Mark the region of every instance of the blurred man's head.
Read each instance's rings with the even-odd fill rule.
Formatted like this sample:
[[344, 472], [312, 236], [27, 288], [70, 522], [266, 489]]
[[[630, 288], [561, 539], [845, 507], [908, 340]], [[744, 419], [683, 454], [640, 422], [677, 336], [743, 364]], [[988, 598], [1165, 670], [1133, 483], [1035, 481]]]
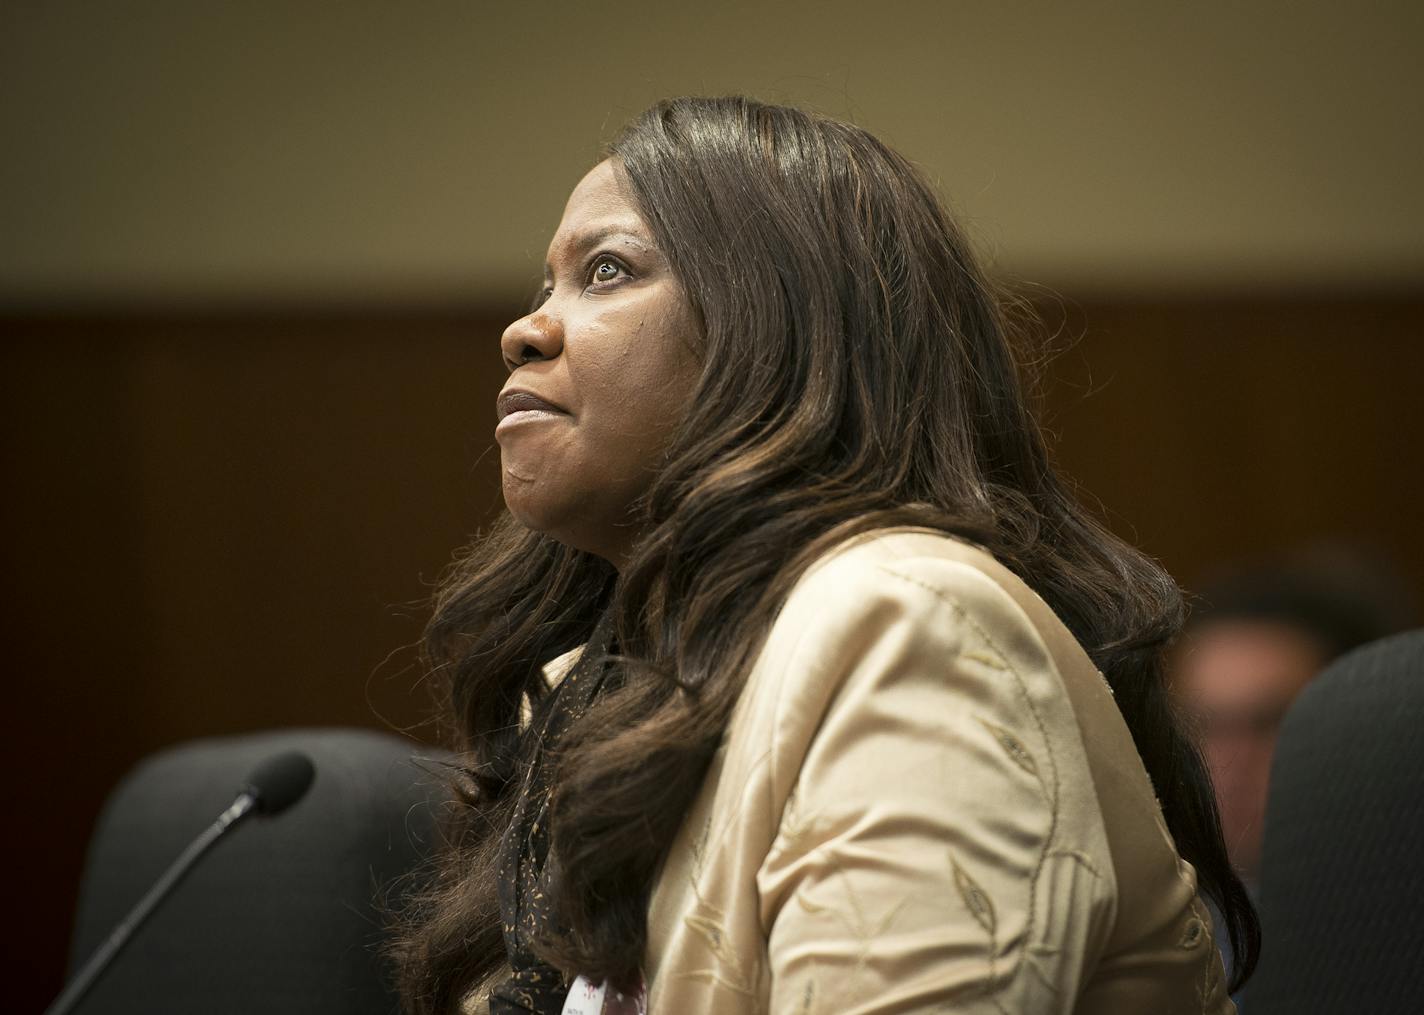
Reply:
[[1226, 842], [1235, 866], [1252, 882], [1258, 877], [1269, 774], [1280, 724], [1293, 699], [1324, 666], [1344, 651], [1404, 627], [1405, 599], [1389, 576], [1378, 575], [1370, 564], [1338, 554], [1314, 555], [1234, 575], [1206, 589], [1197, 605], [1175, 658], [1174, 686], [1197, 723], [1217, 794]]

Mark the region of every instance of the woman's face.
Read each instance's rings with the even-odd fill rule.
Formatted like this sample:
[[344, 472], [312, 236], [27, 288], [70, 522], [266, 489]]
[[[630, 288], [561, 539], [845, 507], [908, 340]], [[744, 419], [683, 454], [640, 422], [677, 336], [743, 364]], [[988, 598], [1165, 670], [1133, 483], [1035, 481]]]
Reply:
[[499, 397], [496, 436], [501, 452], [503, 494], [508, 508], [521, 523], [576, 548], [602, 556], [621, 568], [639, 534], [632, 508], [660, 469], [671, 435], [682, 417], [700, 372], [695, 318], [684, 293], [611, 163], [606, 160], [588, 173], [572, 192], [548, 252], [543, 296], [537, 308], [508, 327], [502, 337], [502, 355], [511, 373]]

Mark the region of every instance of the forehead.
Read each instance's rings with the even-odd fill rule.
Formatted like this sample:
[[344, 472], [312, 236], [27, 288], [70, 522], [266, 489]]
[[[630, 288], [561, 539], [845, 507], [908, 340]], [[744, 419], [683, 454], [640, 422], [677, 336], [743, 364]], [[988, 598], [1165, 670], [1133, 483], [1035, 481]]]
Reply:
[[610, 235], [619, 234], [651, 244], [651, 236], [634, 203], [621, 176], [610, 160], [605, 160], [588, 172], [574, 188], [565, 207], [561, 221], [550, 244], [549, 255], [551, 262], [559, 255], [574, 252]]
[[1320, 649], [1308, 635], [1287, 625], [1263, 620], [1220, 620], [1206, 623], [1188, 639], [1179, 674], [1185, 691], [1205, 704], [1225, 704], [1262, 700], [1289, 701], [1325, 663]]

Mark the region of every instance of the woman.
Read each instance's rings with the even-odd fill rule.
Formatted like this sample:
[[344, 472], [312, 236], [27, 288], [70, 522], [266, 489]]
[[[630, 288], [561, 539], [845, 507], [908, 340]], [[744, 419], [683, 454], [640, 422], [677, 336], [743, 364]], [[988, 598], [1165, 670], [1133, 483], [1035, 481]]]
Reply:
[[541, 298], [501, 339], [510, 376], [497, 407], [507, 516], [462, 559], [440, 590], [426, 645], [468, 763], [455, 843], [399, 951], [409, 1007], [415, 1012], [554, 1012], [643, 995], [651, 1012], [1229, 1012], [1199, 884], [1223, 908], [1247, 975], [1258, 943], [1255, 916], [1226, 860], [1202, 764], [1173, 726], [1158, 655], [1181, 621], [1178, 590], [1159, 568], [1093, 523], [1054, 476], [1019, 385], [1002, 318], [961, 237], [909, 163], [860, 129], [800, 112], [733, 98], [664, 101], [633, 123], [574, 190], [552, 243]]

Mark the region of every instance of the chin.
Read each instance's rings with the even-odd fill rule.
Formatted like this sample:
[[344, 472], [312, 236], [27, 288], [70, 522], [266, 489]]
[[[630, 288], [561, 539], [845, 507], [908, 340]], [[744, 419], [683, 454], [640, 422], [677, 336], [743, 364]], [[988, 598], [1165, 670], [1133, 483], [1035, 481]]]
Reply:
[[631, 516], [636, 493], [615, 485], [599, 486], [587, 483], [554, 483], [523, 480], [506, 472], [503, 483], [504, 504], [514, 519], [526, 528], [539, 533], [573, 549], [600, 557], [617, 566], [634, 541], [636, 525]]
[[528, 529], [558, 539], [554, 531], [554, 525], [546, 510], [542, 510], [540, 505], [528, 503], [530, 499], [512, 495], [506, 490], [504, 497], [506, 508], [518, 523]]
[[580, 512], [577, 499], [571, 504], [562, 499], [554, 500], [548, 497], [548, 491], [538, 491], [522, 484], [505, 483], [504, 498], [506, 507], [515, 520], [526, 528], [577, 549], [583, 549], [577, 538], [576, 531], [579, 527], [577, 521], [584, 512]]

